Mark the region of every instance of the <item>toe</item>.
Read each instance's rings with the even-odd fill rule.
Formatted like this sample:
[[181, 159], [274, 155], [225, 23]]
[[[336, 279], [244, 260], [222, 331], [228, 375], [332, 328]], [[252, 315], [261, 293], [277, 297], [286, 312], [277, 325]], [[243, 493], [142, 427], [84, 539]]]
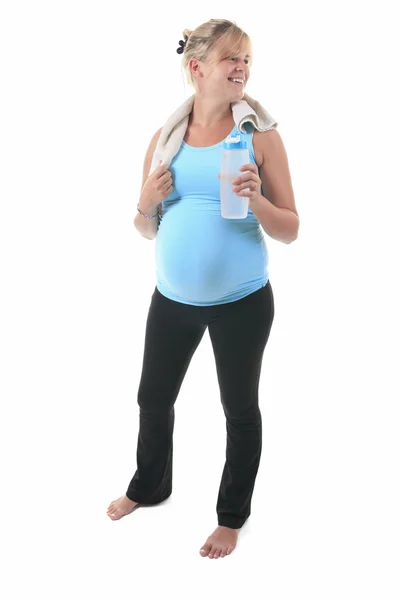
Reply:
[[217, 549], [214, 555], [215, 558], [219, 558], [221, 553], [222, 548], [221, 550], [221, 548], [217, 548]]
[[212, 548], [208, 556], [209, 556], [210, 559], [214, 558], [214, 554], [216, 550], [215, 546], [214, 548], [213, 546]]
[[211, 546], [206, 545], [202, 547], [200, 551], [201, 556], [203, 556], [205, 557], [209, 555], [210, 547]]

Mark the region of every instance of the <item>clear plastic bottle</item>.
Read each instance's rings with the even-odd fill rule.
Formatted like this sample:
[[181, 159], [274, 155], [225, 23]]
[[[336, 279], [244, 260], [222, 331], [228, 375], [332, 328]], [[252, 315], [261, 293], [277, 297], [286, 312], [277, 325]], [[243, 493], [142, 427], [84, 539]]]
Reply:
[[[238, 176], [242, 175], [247, 171], [240, 171], [240, 167], [250, 162], [249, 155], [249, 151], [247, 147], [247, 141], [240, 139], [240, 133], [235, 137], [229, 137], [224, 141], [223, 146], [220, 173], [220, 190], [221, 212], [222, 217], [232, 219], [242, 219], [248, 217], [249, 198], [244, 196], [239, 196], [231, 189], [234, 187], [232, 183]], [[249, 187], [247, 189], [241, 191], [249, 191]]]

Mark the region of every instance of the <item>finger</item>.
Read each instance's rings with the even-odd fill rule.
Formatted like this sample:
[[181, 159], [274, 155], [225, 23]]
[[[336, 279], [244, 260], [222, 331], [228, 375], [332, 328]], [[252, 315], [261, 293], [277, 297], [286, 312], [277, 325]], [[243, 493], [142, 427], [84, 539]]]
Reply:
[[255, 184], [257, 186], [260, 182], [258, 176], [253, 173], [246, 173], [231, 182], [233, 183], [232, 184], [237, 187], [248, 187], [250, 182]]
[[237, 195], [250, 197], [257, 193], [258, 188], [257, 184], [253, 185], [253, 182], [252, 182], [245, 185], [243, 185], [243, 189], [238, 189], [240, 190], [236, 192]]
[[243, 164], [240, 168], [241, 171], [249, 171], [256, 172], [256, 165], [255, 165], [252, 163], [244, 165]]
[[237, 196], [245, 197], [249, 197], [249, 198], [253, 196], [254, 192], [253, 190], [243, 189], [245, 190], [241, 190], [235, 194], [239, 195]]

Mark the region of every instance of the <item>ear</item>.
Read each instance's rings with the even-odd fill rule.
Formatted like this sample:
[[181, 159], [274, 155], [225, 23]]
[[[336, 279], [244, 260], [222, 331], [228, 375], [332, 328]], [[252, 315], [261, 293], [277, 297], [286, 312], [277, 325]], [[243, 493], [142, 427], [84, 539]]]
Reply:
[[191, 59], [189, 63], [189, 65], [190, 69], [194, 76], [198, 77], [202, 77], [203, 75], [201, 71], [201, 66], [198, 60], [199, 59]]

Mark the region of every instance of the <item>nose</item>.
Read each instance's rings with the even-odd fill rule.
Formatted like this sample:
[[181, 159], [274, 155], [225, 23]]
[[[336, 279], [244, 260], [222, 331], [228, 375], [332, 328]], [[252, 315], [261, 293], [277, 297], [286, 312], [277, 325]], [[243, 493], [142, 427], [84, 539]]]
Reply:
[[248, 66], [243, 60], [242, 62], [243, 64], [241, 65], [237, 64], [236, 69], [238, 71], [242, 74], [245, 75], [247, 75], [248, 71]]
[[248, 78], [248, 70], [244, 68], [237, 68], [236, 71], [237, 77], [243, 78], [243, 79], [247, 80]]

